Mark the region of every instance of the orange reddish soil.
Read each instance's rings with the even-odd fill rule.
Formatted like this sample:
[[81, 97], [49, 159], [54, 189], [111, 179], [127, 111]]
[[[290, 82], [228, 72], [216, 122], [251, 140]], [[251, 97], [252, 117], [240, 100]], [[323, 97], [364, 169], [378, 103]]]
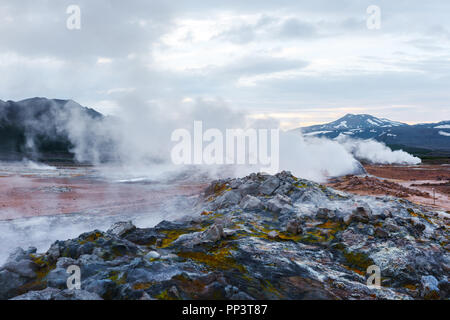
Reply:
[[389, 195], [404, 198], [417, 203], [434, 207], [446, 210], [450, 210], [450, 166], [446, 165], [428, 165], [406, 166], [380, 165], [365, 165], [365, 169], [373, 177], [364, 177], [348, 176], [335, 179], [329, 181], [328, 185], [334, 188], [348, 192], [363, 195]]
[[61, 214], [81, 212], [94, 214], [99, 213], [114, 213], [139, 212], [148, 208], [157, 208], [170, 198], [176, 196], [197, 194], [204, 189], [205, 184], [191, 185], [179, 185], [155, 187], [151, 185], [132, 183], [111, 183], [90, 179], [64, 178], [43, 178], [28, 176], [0, 176], [0, 220], [13, 219], [25, 217]]
[[383, 165], [365, 165], [364, 167], [369, 174], [379, 177], [384, 178], [402, 180], [410, 181], [421, 180], [436, 180], [444, 182], [447, 180], [450, 180], [450, 165], [427, 165], [405, 166]]
[[330, 181], [328, 185], [334, 188], [363, 195], [386, 195], [404, 198], [406, 198], [412, 195], [429, 198], [430, 196], [428, 193], [405, 187], [397, 183], [386, 180], [382, 180], [375, 177], [371, 177], [367, 176], [363, 177], [354, 176], [350, 175], [350, 176], [341, 177], [332, 181]]

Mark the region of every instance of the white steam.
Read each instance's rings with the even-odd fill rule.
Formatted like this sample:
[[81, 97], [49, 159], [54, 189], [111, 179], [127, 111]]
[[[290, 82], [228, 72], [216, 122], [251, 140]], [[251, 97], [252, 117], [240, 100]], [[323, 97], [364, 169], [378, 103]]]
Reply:
[[327, 139], [313, 138], [304, 138], [300, 133], [288, 132], [280, 135], [280, 166], [282, 170], [290, 170], [294, 175], [319, 182], [323, 182], [327, 177], [340, 176], [348, 174], [358, 174], [362, 173], [359, 163], [348, 150], [338, 142]]
[[[138, 99], [135, 96], [122, 102], [121, 111], [116, 118], [108, 117], [101, 120], [94, 120], [79, 112], [73, 112], [68, 119], [67, 130], [70, 139], [75, 146], [73, 150], [78, 160], [97, 163], [104, 158], [116, 160], [121, 166], [121, 175], [116, 175], [118, 180], [152, 178], [163, 178], [166, 172], [180, 171], [184, 169], [171, 164], [170, 152], [175, 143], [170, 140], [171, 135], [174, 130], [182, 128], [192, 131], [194, 121], [203, 121], [203, 130], [214, 127], [224, 133], [226, 129], [241, 128], [259, 128], [270, 129], [279, 127], [278, 121], [271, 119], [251, 121], [244, 114], [233, 110], [220, 100], [205, 101], [201, 99], [188, 103], [172, 103], [170, 107]], [[341, 136], [334, 140], [322, 138], [304, 137], [299, 133], [280, 132], [280, 170], [288, 170], [298, 176], [317, 181], [324, 181], [327, 177], [363, 173], [359, 160], [383, 164], [419, 164], [421, 160], [403, 151], [393, 151], [383, 144], [372, 140], [357, 140]], [[230, 176], [244, 175], [258, 170], [258, 167], [237, 165], [233, 169], [227, 168], [225, 173]], [[195, 168], [214, 175], [224, 171], [216, 166], [205, 166]]]
[[402, 164], [413, 165], [421, 163], [421, 159], [410, 154], [402, 150], [393, 151], [383, 143], [371, 139], [367, 140], [353, 139], [343, 135], [339, 135], [336, 139], [344, 148], [353, 154], [356, 158], [375, 164]]

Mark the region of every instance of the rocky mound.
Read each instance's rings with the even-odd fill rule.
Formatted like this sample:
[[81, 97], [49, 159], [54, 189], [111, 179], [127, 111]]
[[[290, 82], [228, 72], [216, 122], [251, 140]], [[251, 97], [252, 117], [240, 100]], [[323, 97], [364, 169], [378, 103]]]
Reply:
[[[130, 222], [115, 223], [106, 233], [96, 230], [67, 241], [56, 241], [45, 254], [37, 254], [35, 248], [17, 249], [0, 270], [0, 299], [31, 299], [423, 299], [448, 299], [449, 246], [448, 215], [443, 212], [432, 212], [402, 199], [390, 197], [376, 197], [349, 195], [305, 180], [298, 179], [286, 171], [274, 176], [254, 174], [241, 179], [228, 179], [213, 182], [199, 199], [197, 215], [170, 222], [164, 221], [153, 228], [138, 229]], [[81, 290], [68, 290], [66, 284], [68, 276], [66, 271], [71, 264], [81, 267]], [[381, 289], [367, 286], [367, 267], [377, 265], [381, 271]]]

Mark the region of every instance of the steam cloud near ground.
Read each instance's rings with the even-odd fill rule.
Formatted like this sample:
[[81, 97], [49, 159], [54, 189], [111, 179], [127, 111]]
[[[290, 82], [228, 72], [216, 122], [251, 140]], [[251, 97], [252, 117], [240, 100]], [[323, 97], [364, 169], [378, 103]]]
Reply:
[[[69, 137], [75, 146], [74, 151], [79, 161], [98, 162], [106, 152], [122, 164], [127, 173], [139, 172], [141, 176], [146, 174], [154, 176], [158, 170], [180, 170], [171, 167], [170, 152], [175, 143], [169, 140], [174, 129], [185, 128], [193, 133], [193, 121], [203, 121], [203, 131], [209, 128], [217, 128], [225, 135], [225, 129], [248, 128], [278, 128], [279, 124], [275, 119], [249, 120], [244, 113], [232, 110], [226, 103], [220, 100], [205, 101], [201, 99], [188, 103], [173, 103], [170, 108], [165, 105], [149, 103], [135, 98], [121, 102], [123, 106], [117, 118], [106, 118], [101, 121], [89, 119], [84, 114], [72, 114], [67, 126]], [[297, 176], [321, 182], [330, 176], [338, 176], [357, 172], [360, 167], [357, 159], [372, 163], [389, 164], [418, 164], [421, 160], [401, 150], [393, 151], [382, 143], [372, 140], [359, 140], [341, 136], [333, 140], [323, 138], [303, 137], [299, 132], [280, 132], [280, 170], [288, 170]], [[255, 167], [249, 166], [235, 167], [235, 175], [241, 175], [256, 171]], [[202, 168], [206, 170], [214, 171], [214, 169]]]

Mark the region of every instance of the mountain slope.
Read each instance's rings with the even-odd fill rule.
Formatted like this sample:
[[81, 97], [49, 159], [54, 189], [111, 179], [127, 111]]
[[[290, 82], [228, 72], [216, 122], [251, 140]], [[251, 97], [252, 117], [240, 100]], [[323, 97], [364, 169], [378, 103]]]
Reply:
[[411, 125], [386, 119], [381, 119], [370, 115], [364, 114], [355, 115], [353, 114], [348, 114], [343, 117], [327, 124], [298, 128], [306, 137], [324, 137], [333, 139], [342, 134], [355, 138], [362, 139], [374, 139], [388, 145], [406, 148], [442, 151], [450, 151], [450, 121], [444, 121], [437, 123]]
[[70, 151], [73, 146], [70, 140], [67, 129], [68, 124], [77, 116], [95, 120], [103, 118], [101, 114], [92, 109], [86, 108], [71, 100], [67, 100], [40, 98], [32, 98], [16, 102], [12, 101], [0, 101], [0, 158], [5, 159], [20, 159], [25, 156], [32, 158], [50, 158], [55, 157], [70, 158], [73, 156]]

